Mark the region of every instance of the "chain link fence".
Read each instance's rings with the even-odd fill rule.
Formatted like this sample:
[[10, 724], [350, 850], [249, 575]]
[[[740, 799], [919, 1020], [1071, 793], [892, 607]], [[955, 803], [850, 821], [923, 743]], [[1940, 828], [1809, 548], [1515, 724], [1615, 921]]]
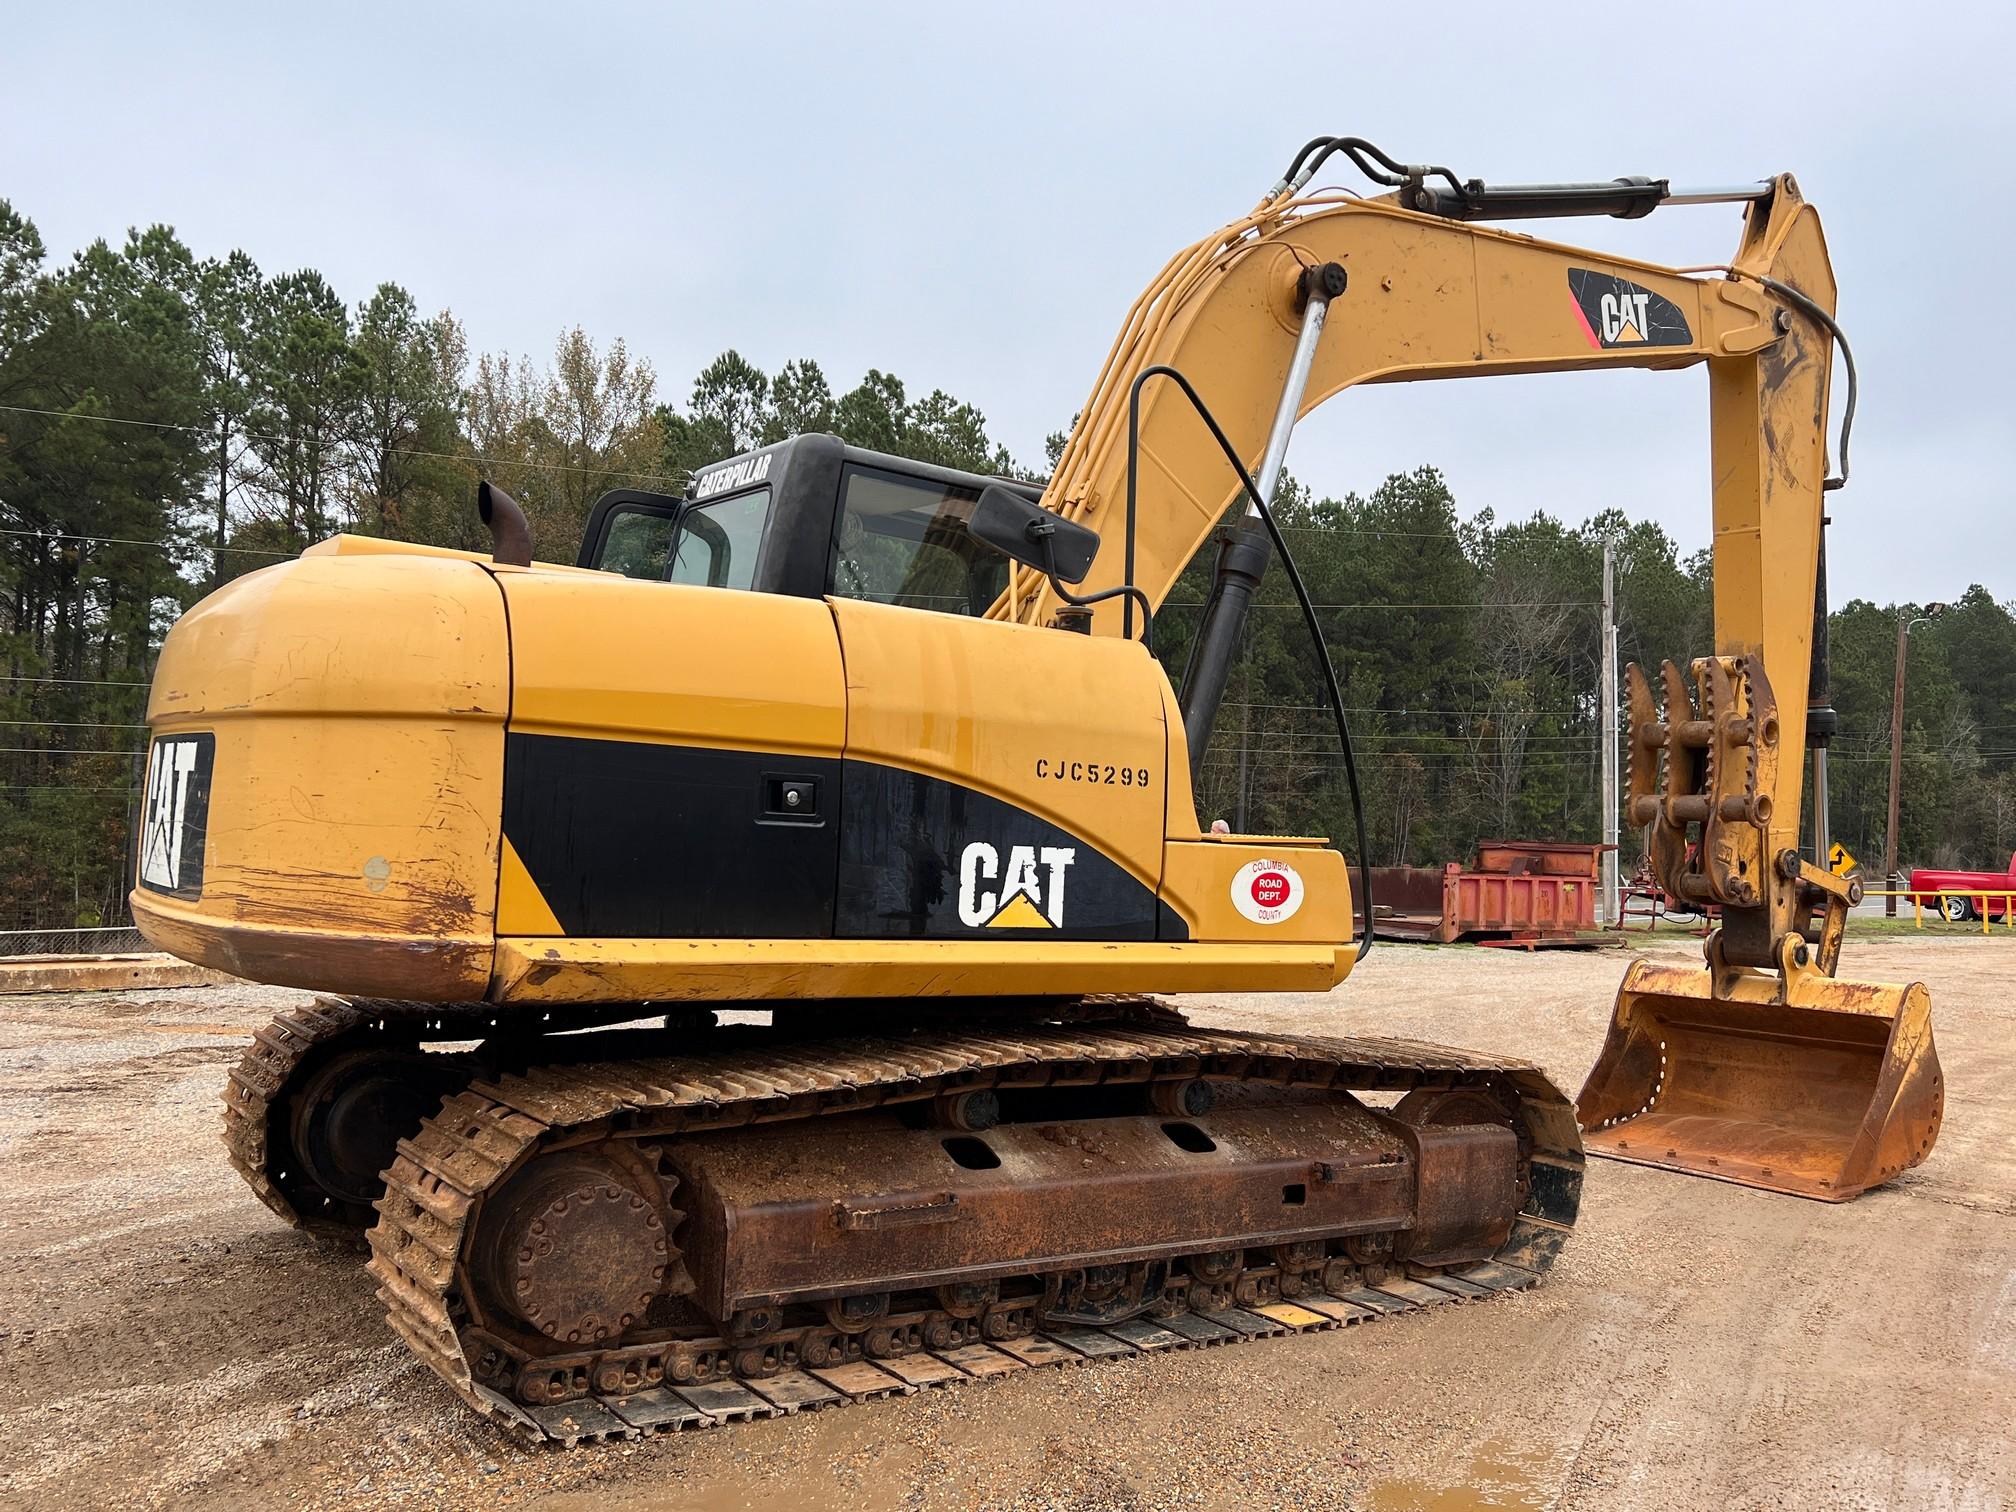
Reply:
[[140, 952], [152, 950], [136, 928], [129, 926], [92, 928], [0, 930], [0, 958], [33, 955], [83, 955]]

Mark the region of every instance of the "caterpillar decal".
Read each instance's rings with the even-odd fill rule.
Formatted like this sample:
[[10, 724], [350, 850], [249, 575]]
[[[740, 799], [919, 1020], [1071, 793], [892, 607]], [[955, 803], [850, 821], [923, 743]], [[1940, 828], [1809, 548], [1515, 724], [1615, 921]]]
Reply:
[[1617, 276], [1571, 267], [1567, 273], [1573, 310], [1592, 347], [1607, 350], [1621, 347], [1689, 345], [1694, 341], [1684, 315], [1674, 303], [1648, 289]]
[[202, 891], [209, 797], [215, 749], [215, 735], [201, 733], [157, 738], [153, 743], [148, 771], [141, 828], [137, 872], [140, 885], [154, 891], [192, 898]]
[[1017, 845], [1008, 848], [1005, 870], [997, 847], [985, 841], [974, 841], [964, 847], [960, 865], [959, 920], [968, 927], [1062, 928], [1065, 923], [1066, 877], [1076, 856], [1075, 847]]

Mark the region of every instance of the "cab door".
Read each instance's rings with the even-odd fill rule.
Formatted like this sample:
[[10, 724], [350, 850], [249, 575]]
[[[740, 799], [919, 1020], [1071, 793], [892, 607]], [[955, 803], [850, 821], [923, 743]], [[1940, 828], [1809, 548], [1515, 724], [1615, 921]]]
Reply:
[[819, 599], [739, 591], [760, 547], [762, 499], [750, 493], [687, 506], [670, 549], [670, 582], [563, 571], [500, 571], [512, 642], [512, 702], [506, 740], [499, 935], [679, 938], [818, 938], [833, 933], [841, 759], [846, 723], [845, 680], [831, 610]]

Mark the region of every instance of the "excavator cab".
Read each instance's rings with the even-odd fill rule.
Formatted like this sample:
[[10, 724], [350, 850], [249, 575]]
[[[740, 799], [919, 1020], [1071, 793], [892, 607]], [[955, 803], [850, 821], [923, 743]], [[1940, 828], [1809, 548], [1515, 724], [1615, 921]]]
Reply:
[[620, 488], [602, 496], [589, 515], [576, 565], [636, 578], [812, 598], [832, 595], [972, 617], [983, 616], [1005, 587], [1011, 560], [967, 528], [983, 491], [994, 489], [1034, 507], [1041, 490], [1027, 483], [995, 479], [853, 447], [828, 434], [808, 434], [727, 459], [698, 471], [684, 498]]

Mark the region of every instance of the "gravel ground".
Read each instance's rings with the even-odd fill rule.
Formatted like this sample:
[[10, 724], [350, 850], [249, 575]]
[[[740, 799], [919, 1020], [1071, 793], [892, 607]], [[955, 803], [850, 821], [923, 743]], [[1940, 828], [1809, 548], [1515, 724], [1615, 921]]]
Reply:
[[[1534, 1293], [1337, 1332], [1006, 1378], [871, 1406], [565, 1455], [524, 1451], [466, 1411], [389, 1336], [357, 1256], [322, 1249], [279, 1225], [240, 1185], [221, 1155], [216, 1096], [249, 1031], [295, 995], [250, 987], [0, 999], [0, 1253], [8, 1272], [0, 1318], [0, 1504], [27, 1506], [460, 1506], [790, 1508], [1480, 1508], [2000, 1507], [2016, 1498], [2010, 1427], [2016, 1391], [2016, 948], [2008, 940], [1889, 939], [1850, 945], [1854, 975], [1928, 981], [1948, 1084], [1948, 1123], [1931, 1159], [1898, 1183], [1841, 1208], [1592, 1160], [1581, 1225], [1548, 1283]], [[1598, 1046], [1625, 954], [1383, 948], [1334, 995], [1186, 1001], [1198, 1021], [1283, 1031], [1394, 1033], [1537, 1059], [1572, 1093]]]

